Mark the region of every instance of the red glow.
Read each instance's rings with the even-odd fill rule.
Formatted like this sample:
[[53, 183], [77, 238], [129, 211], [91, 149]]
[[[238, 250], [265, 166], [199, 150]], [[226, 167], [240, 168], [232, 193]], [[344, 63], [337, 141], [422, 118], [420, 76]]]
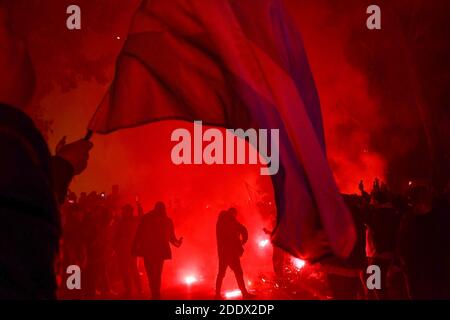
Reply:
[[191, 285], [197, 282], [198, 282], [198, 278], [197, 277], [193, 275], [188, 275], [190, 276], [186, 276], [184, 279], [185, 284], [190, 286]]
[[270, 242], [268, 239], [262, 239], [264, 240], [260, 240], [258, 243], [258, 244], [260, 248], [264, 248], [268, 246]]
[[297, 258], [292, 258], [292, 263], [296, 269], [300, 270], [305, 266], [306, 262], [304, 260]]
[[236, 298], [242, 296], [242, 294], [240, 290], [238, 289], [234, 290], [228, 291], [225, 293], [225, 298], [229, 299]]

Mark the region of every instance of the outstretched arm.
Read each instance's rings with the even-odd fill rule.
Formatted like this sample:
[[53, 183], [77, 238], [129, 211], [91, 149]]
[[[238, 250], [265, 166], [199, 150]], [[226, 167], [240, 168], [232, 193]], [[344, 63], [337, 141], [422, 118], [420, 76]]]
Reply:
[[178, 248], [179, 247], [181, 246], [183, 239], [182, 237], [179, 239], [178, 240], [175, 234], [174, 226], [172, 220], [170, 220], [169, 227], [169, 231], [170, 235], [169, 240], [171, 244]]

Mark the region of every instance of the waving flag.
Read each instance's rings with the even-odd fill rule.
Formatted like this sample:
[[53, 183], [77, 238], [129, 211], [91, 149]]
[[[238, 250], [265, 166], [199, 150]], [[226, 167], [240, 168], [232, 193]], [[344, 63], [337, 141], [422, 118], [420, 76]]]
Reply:
[[356, 238], [352, 219], [338, 191], [326, 158], [320, 103], [300, 36], [285, 14], [280, 0], [154, 0], [143, 2], [134, 19], [129, 36], [118, 59], [115, 78], [108, 92], [89, 125], [89, 130], [104, 134], [120, 129], [166, 119], [201, 120], [206, 124], [230, 128], [280, 129], [280, 172], [273, 177], [278, 213], [278, 224], [273, 236], [274, 243], [296, 256], [308, 259], [315, 259], [331, 252], [344, 258], [350, 254]]

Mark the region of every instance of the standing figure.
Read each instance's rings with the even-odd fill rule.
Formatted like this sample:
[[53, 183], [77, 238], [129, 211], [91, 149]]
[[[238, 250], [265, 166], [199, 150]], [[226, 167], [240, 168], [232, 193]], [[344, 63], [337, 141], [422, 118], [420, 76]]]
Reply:
[[153, 210], [143, 216], [138, 228], [132, 247], [132, 252], [134, 256], [143, 257], [152, 299], [159, 300], [160, 296], [161, 281], [164, 261], [172, 258], [170, 243], [176, 247], [180, 247], [184, 238], [176, 239], [173, 222], [168, 216], [163, 202], [157, 202]]
[[216, 281], [216, 299], [222, 299], [221, 292], [221, 287], [227, 268], [230, 267], [234, 273], [240, 290], [244, 299], [254, 298], [254, 295], [249, 293], [246, 288], [243, 276], [243, 272], [240, 259], [244, 251], [243, 245], [248, 241], [248, 234], [247, 229], [236, 219], [237, 211], [235, 208], [231, 208], [227, 211], [222, 211], [219, 215], [216, 227], [216, 233], [219, 263], [219, 269]]
[[119, 268], [120, 275], [123, 282], [124, 293], [123, 297], [128, 298], [132, 297], [134, 288], [138, 297], [141, 293], [141, 287], [138, 269], [137, 266], [137, 258], [132, 255], [132, 245], [139, 222], [139, 217], [133, 215], [134, 208], [128, 204], [122, 208], [122, 215], [119, 221], [115, 237], [115, 250]]
[[448, 255], [450, 244], [448, 233], [449, 227], [448, 210], [433, 198], [433, 189], [425, 183], [423, 184], [414, 186], [409, 192], [409, 202], [410, 208], [404, 216], [401, 224], [398, 243], [398, 249], [400, 258], [406, 277], [409, 295], [412, 300], [448, 300], [450, 296], [448, 273]]
[[85, 286], [87, 298], [92, 299], [99, 293], [103, 297], [108, 296], [112, 294], [109, 276], [107, 270], [107, 264], [109, 259], [108, 248], [109, 244], [108, 233], [111, 222], [111, 215], [109, 211], [102, 202], [96, 192], [92, 192], [89, 196], [90, 200], [90, 210], [87, 214], [84, 223], [84, 229], [86, 244], [86, 267], [85, 275], [86, 284]]
[[391, 201], [389, 193], [385, 190], [380, 189], [372, 193], [371, 198], [371, 206], [365, 211], [365, 223], [367, 228], [366, 233], [366, 254], [368, 258], [368, 265], [377, 265], [381, 271], [381, 288], [379, 289], [368, 291], [369, 295], [374, 298], [381, 300], [389, 299], [391, 295], [389, 292], [390, 283], [388, 281], [388, 276], [393, 268], [395, 260], [396, 246], [400, 224], [401, 216]]

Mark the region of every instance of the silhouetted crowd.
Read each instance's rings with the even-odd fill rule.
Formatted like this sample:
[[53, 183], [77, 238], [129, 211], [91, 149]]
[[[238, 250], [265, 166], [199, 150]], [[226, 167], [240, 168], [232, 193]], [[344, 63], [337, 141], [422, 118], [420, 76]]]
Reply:
[[[436, 196], [426, 184], [411, 182], [408, 191], [403, 194], [394, 194], [385, 184], [375, 179], [371, 192], [366, 191], [362, 181], [359, 186], [360, 194], [347, 195], [343, 196], [353, 216], [357, 231], [357, 242], [351, 256], [344, 260], [334, 257], [325, 257], [318, 263], [325, 274], [331, 298], [339, 299], [450, 299], [450, 208], [450, 189]], [[164, 260], [171, 258], [170, 244], [179, 247], [183, 240], [176, 238], [172, 221], [167, 217], [164, 204], [158, 203], [147, 218], [138, 199], [134, 205], [122, 203], [118, 187], [114, 186], [111, 194], [92, 192], [88, 194], [82, 193], [79, 198], [71, 192], [62, 208], [63, 226], [60, 261], [60, 280], [64, 281], [66, 266], [78, 264], [84, 271], [82, 291], [70, 291], [61, 286], [61, 298], [144, 298], [141, 277], [146, 271], [148, 278], [153, 299], [160, 299], [161, 276]], [[219, 268], [216, 286], [216, 298], [221, 298], [220, 288], [227, 266], [232, 269], [244, 296], [252, 297], [245, 287], [240, 259], [248, 236], [247, 229], [235, 219], [235, 208], [220, 213], [217, 224], [217, 235], [219, 259]], [[275, 249], [273, 258], [275, 275], [280, 279], [286, 276], [283, 272], [284, 254], [280, 254], [280, 249]], [[138, 265], [137, 256], [143, 257], [144, 262]]]
[[[333, 258], [326, 259], [323, 263], [333, 298], [340, 299], [450, 299], [450, 188], [437, 196], [426, 183], [410, 182], [408, 190], [403, 194], [396, 194], [390, 191], [387, 185], [376, 179], [370, 192], [366, 192], [362, 180], [359, 186], [360, 195], [344, 195], [344, 199], [352, 213], [358, 234], [358, 240], [351, 256], [345, 260]], [[373, 276], [378, 270], [380, 275], [379, 279]]]
[[[62, 287], [61, 295], [64, 298], [78, 298], [85, 298], [90, 299], [99, 296], [103, 298], [126, 298], [142, 296], [142, 290], [140, 276], [138, 269], [137, 259], [131, 255], [132, 245], [140, 219], [144, 214], [141, 205], [137, 200], [135, 206], [121, 203], [118, 186], [113, 186], [111, 194], [93, 192], [89, 193], [81, 193], [79, 197], [74, 193], [70, 192], [65, 203], [61, 208], [63, 231], [59, 263], [59, 273], [60, 281], [65, 281], [65, 272], [68, 265], [77, 265], [83, 270], [82, 285], [82, 290], [78, 292], [65, 291], [65, 283]], [[117, 286], [117, 279], [121, 284], [122, 291], [120, 294], [114, 290]]]
[[[68, 193], [67, 200], [61, 209], [63, 232], [57, 273], [60, 284], [60, 299], [115, 299], [144, 298], [141, 275], [145, 272], [139, 272], [144, 269], [147, 276], [151, 299], [160, 299], [162, 277], [164, 261], [172, 258], [171, 246], [180, 247], [184, 238], [176, 238], [173, 221], [168, 217], [165, 204], [158, 201], [154, 208], [145, 214], [138, 197], [134, 205], [123, 203], [118, 186], [113, 186], [111, 194], [92, 192], [88, 194], [82, 192], [79, 198], [72, 192]], [[222, 281], [228, 266], [234, 273], [243, 298], [251, 298], [255, 296], [248, 292], [244, 280], [240, 259], [244, 251], [244, 246], [248, 239], [247, 229], [237, 219], [237, 209], [232, 208], [221, 212], [218, 217], [216, 229], [219, 264], [216, 285], [216, 299], [223, 299], [221, 293]], [[84, 272], [79, 290], [72, 290], [66, 283], [70, 275], [65, 270], [74, 265]], [[143, 266], [139, 266], [138, 257], [142, 258]]]
[[[146, 272], [152, 299], [159, 299], [164, 261], [172, 257], [171, 246], [180, 247], [184, 239], [176, 237], [174, 225], [163, 202], [158, 202], [145, 215], [138, 199], [134, 205], [122, 203], [117, 185], [110, 194], [92, 192], [78, 196], [67, 192], [73, 178], [86, 170], [93, 145], [87, 138], [68, 143], [64, 136], [52, 154], [46, 141], [26, 111], [34, 91], [34, 74], [30, 57], [23, 42], [13, 32], [6, 7], [0, 6], [0, 119], [0, 299], [39, 299], [72, 298], [88, 299], [99, 298], [140, 298], [143, 292], [141, 275]], [[395, 194], [384, 184], [376, 179], [370, 192], [366, 191], [361, 181], [359, 195], [343, 195], [357, 228], [358, 240], [350, 257], [343, 260], [330, 255], [318, 261], [325, 272], [331, 297], [335, 299], [450, 299], [450, 188], [438, 193], [425, 183], [412, 182], [408, 191], [403, 194]], [[216, 298], [221, 299], [222, 280], [228, 267], [233, 270], [243, 298], [252, 298], [243, 280], [241, 259], [248, 236], [246, 228], [236, 219], [236, 209], [230, 208], [219, 213], [216, 228], [219, 268], [216, 280]], [[67, 285], [69, 265], [82, 268], [81, 290], [69, 290]], [[280, 249], [274, 249], [274, 272], [279, 277], [283, 277], [282, 255]]]

